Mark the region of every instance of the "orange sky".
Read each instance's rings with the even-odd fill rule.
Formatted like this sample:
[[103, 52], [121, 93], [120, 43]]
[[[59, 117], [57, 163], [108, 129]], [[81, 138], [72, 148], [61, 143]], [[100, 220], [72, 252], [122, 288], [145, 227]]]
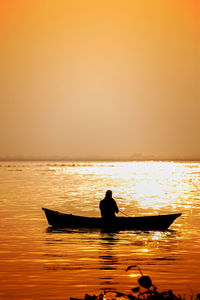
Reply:
[[200, 141], [199, 136], [200, 124], [199, 49], [200, 9], [199, 0], [156, 0], [105, 1], [29, 0], [0, 1], [0, 18], [0, 99], [1, 103], [0, 118], [0, 156], [22, 155], [27, 156], [53, 156], [86, 157], [90, 155], [96, 155], [100, 157], [129, 157], [135, 153], [146, 155], [167, 156], [175, 155], [200, 157]]

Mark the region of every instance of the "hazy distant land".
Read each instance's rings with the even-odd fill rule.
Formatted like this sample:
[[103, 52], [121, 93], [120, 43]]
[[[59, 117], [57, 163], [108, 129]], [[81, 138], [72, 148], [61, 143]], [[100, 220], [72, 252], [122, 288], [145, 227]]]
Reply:
[[77, 157], [69, 156], [65, 157], [51, 156], [44, 156], [46, 157], [40, 156], [35, 157], [33, 156], [12, 156], [0, 157], [0, 161], [200, 161], [200, 157], [190, 156], [159, 156], [149, 155], [135, 154], [130, 156], [124, 157], [116, 157], [110, 156], [102, 157], [94, 155], [90, 155], [85, 157]]

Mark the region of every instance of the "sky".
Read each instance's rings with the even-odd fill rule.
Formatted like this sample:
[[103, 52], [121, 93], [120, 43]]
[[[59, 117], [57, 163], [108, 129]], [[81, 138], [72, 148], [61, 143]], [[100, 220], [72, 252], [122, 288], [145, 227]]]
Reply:
[[83, 158], [91, 157], [107, 158], [117, 158], [142, 156], [200, 158], [200, 79], [200, 0], [194, 0], [71, 0], [0, 0], [0, 150], [0, 157]]

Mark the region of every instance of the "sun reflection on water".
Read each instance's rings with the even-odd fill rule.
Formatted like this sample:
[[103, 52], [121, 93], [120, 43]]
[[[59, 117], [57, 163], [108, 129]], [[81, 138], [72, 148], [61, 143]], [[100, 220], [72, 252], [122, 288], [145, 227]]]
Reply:
[[128, 276], [133, 278], [136, 277], [136, 278], [142, 275], [139, 273], [137, 274], [128, 274]]

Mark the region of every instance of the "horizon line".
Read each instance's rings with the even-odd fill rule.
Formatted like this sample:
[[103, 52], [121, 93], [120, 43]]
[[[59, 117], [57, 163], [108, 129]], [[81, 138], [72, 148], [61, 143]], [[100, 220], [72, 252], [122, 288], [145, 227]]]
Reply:
[[62, 161], [60, 162], [67, 161], [67, 162], [74, 161], [78, 161], [82, 162], [87, 161], [92, 162], [97, 161], [104, 161], [108, 162], [109, 161], [113, 162], [122, 161], [164, 161], [178, 161], [182, 162], [186, 161], [200, 161], [200, 157], [181, 157], [173, 156], [169, 157], [157, 156], [151, 156], [131, 157], [121, 157], [116, 158], [112, 157], [65, 157], [25, 157], [16, 156], [12, 157], [0, 157], [0, 161], [51, 161]]

